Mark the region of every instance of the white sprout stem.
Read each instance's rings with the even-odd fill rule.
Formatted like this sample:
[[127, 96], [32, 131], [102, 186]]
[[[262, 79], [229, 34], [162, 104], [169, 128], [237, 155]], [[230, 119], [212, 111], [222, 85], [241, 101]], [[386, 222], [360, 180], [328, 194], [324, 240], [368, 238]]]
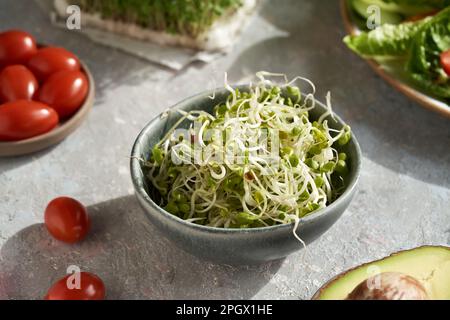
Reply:
[[[168, 204], [177, 195], [181, 194], [185, 202], [176, 204], [183, 208], [183, 217], [188, 221], [215, 227], [239, 227], [238, 216], [249, 221], [242, 226], [255, 222], [260, 226], [294, 223], [293, 234], [305, 247], [305, 244], [296, 232], [302, 217], [315, 209], [324, 207], [334, 199], [336, 192], [332, 182], [332, 172], [320, 171], [328, 163], [338, 164], [339, 152], [332, 146], [348, 129], [336, 130], [328, 127], [327, 116], [334, 117], [330, 93], [326, 95], [326, 111], [317, 120], [319, 126], [311, 122], [307, 112], [315, 107], [315, 86], [310, 80], [298, 76], [289, 81], [284, 74], [262, 71], [255, 74], [259, 81], [243, 95], [228, 84], [227, 73], [224, 78], [225, 88], [231, 93], [223, 105], [225, 112], [212, 114], [202, 111], [177, 111], [182, 115], [155, 146], [161, 149], [163, 159], [158, 162], [145, 162], [149, 167], [148, 176], [155, 188], [161, 192], [163, 204]], [[305, 81], [313, 91], [304, 95], [294, 103], [288, 104], [280, 89], [293, 85], [298, 81]], [[263, 135], [262, 127], [279, 135], [279, 151], [273, 155], [272, 135]], [[189, 139], [182, 139], [175, 130], [188, 127]], [[267, 77], [283, 78], [284, 83], [279, 86]], [[210, 129], [227, 135], [209, 138]], [[306, 160], [316, 162], [317, 168], [312, 170]], [[170, 170], [177, 174], [168, 184]], [[197, 148], [203, 152], [199, 155], [192, 157]], [[181, 164], [173, 165], [170, 160], [179, 160]], [[223, 155], [223, 162], [218, 161], [217, 155]], [[230, 150], [234, 152], [233, 157], [227, 157]], [[320, 149], [311, 154], [312, 148]], [[235, 162], [239, 157], [243, 162]]]

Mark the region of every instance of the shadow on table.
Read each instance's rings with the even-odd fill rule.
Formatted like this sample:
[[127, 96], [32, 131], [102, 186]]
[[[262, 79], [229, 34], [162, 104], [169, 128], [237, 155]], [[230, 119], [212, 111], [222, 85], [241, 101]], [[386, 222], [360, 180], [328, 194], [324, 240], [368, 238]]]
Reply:
[[0, 167], [1, 169], [0, 174], [17, 168], [32, 162], [44, 156], [49, 153], [59, 145], [58, 143], [43, 150], [42, 150], [29, 154], [18, 156], [4, 157], [0, 157]]
[[[228, 70], [229, 78], [232, 82], [244, 79], [260, 70], [286, 73], [290, 79], [298, 74], [308, 78], [315, 83], [318, 90], [316, 96], [318, 100], [325, 101], [326, 91], [331, 91], [333, 110], [344, 118], [350, 125], [358, 138], [365, 156], [375, 162], [390, 169], [426, 182], [449, 187], [450, 177], [448, 166], [450, 162], [450, 129], [449, 120], [424, 108], [402, 95], [376, 75], [365, 61], [351, 52], [342, 42], [345, 31], [339, 13], [337, 2], [322, 3], [321, 1], [311, 1], [306, 4], [299, 1], [291, 1], [283, 6], [268, 1], [259, 14], [272, 24], [289, 32], [289, 37], [272, 38], [258, 43], [242, 53]], [[292, 18], [297, 13], [298, 19]], [[304, 86], [304, 90], [311, 88]]]
[[88, 207], [92, 220], [92, 229], [88, 237], [80, 244], [68, 245], [53, 239], [48, 233], [43, 224], [36, 224], [22, 230], [9, 239], [2, 247], [0, 265], [0, 298], [27, 299], [38, 299], [43, 297], [51, 284], [65, 275], [67, 266], [75, 265], [86, 271], [94, 272], [103, 279], [107, 288], [107, 299], [244, 299], [251, 298], [268, 282], [281, 266], [282, 260], [258, 266], [248, 266], [236, 267], [212, 264], [198, 259], [180, 250], [167, 240], [150, 224], [133, 196], [127, 196]]

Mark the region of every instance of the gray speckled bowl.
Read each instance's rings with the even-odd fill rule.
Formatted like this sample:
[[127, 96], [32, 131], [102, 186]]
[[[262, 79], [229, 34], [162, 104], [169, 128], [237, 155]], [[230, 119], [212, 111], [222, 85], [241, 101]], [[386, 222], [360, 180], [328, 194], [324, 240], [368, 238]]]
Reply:
[[[158, 116], [147, 124], [136, 139], [131, 153], [131, 175], [137, 198], [151, 222], [168, 238], [181, 248], [199, 257], [213, 262], [237, 265], [242, 264], [255, 264], [282, 258], [297, 250], [301, 249], [302, 245], [293, 235], [293, 224], [279, 225], [261, 228], [241, 229], [227, 229], [208, 227], [187, 222], [167, 212], [156, 204], [149, 195], [151, 193], [138, 158], [148, 158], [152, 148], [179, 117], [176, 110], [202, 110], [211, 111], [214, 106], [227, 98], [228, 92], [224, 89], [215, 90], [215, 98], [211, 100], [212, 91], [205, 92], [189, 98], [177, 104], [168, 111], [169, 116], [165, 117]], [[354, 136], [344, 149], [350, 158], [349, 167], [348, 185], [341, 196], [327, 207], [316, 212], [302, 219], [297, 230], [298, 235], [308, 244], [315, 240], [334, 224], [348, 206], [355, 192], [355, 188], [359, 177], [361, 162], [361, 151]], [[309, 113], [312, 118], [318, 118], [326, 109], [324, 105], [317, 102], [315, 108]], [[329, 118], [329, 126], [339, 129], [343, 126], [343, 121], [337, 116], [336, 122]], [[246, 91], [249, 86], [237, 86], [242, 91]]]

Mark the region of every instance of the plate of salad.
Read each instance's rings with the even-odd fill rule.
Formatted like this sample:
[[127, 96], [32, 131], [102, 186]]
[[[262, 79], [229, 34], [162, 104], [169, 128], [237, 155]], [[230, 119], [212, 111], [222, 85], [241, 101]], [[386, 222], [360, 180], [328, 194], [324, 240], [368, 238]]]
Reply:
[[[347, 47], [366, 60], [379, 75], [397, 89], [409, 97], [427, 108], [450, 118], [450, 0], [341, 0], [342, 15], [349, 34], [343, 40]], [[372, 27], [374, 22], [379, 23], [377, 27]]]

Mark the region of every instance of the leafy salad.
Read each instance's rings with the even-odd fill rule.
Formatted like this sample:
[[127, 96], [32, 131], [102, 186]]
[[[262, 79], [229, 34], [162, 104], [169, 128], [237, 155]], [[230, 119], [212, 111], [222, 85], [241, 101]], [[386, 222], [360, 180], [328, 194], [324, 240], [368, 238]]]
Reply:
[[380, 9], [381, 25], [372, 30], [366, 30], [356, 35], [345, 36], [344, 41], [349, 48], [364, 58], [371, 58], [380, 62], [395, 59], [401, 62], [405, 73], [414, 83], [425, 91], [437, 97], [445, 99], [450, 99], [450, 1], [445, 0], [350, 0], [352, 8], [361, 19], [368, 19], [371, 11], [368, 6], [373, 5]]
[[[196, 224], [222, 228], [245, 228], [264, 227], [278, 224], [297, 223], [302, 218], [331, 203], [342, 193], [348, 172], [349, 160], [341, 147], [351, 140], [350, 127], [346, 126], [339, 130], [333, 129], [328, 122], [328, 116], [333, 117], [328, 93], [327, 98], [327, 111], [317, 119], [311, 119], [309, 113], [315, 107], [314, 84], [300, 76], [289, 82], [284, 75], [258, 72], [258, 83], [249, 86], [247, 90], [234, 89], [225, 82], [229, 95], [226, 101], [215, 106], [213, 114], [203, 111], [180, 111], [181, 117], [161, 140], [153, 147], [151, 156], [144, 163], [149, 181], [160, 196], [160, 205], [172, 214]], [[303, 80], [312, 86], [312, 92], [304, 95], [294, 83], [299, 80]], [[275, 76], [285, 77], [285, 84], [279, 85], [266, 78]]]

